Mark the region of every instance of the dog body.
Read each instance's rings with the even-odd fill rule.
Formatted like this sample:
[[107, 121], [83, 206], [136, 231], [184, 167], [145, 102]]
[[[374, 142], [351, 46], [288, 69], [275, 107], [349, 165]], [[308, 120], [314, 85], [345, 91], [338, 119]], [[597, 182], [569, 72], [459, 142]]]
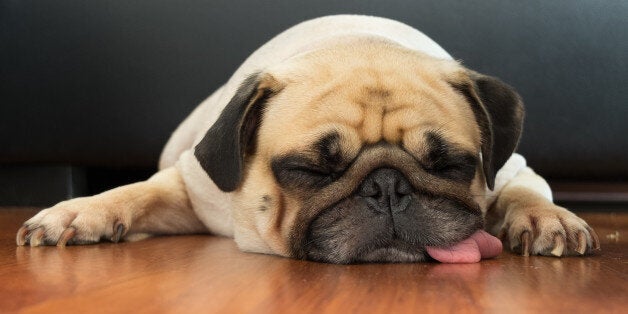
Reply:
[[387, 19], [362, 16], [330, 16], [304, 22], [277, 36], [252, 54], [226, 83], [195, 109], [173, 134], [161, 156], [159, 172], [149, 180], [112, 190], [99, 195], [63, 202], [34, 216], [18, 233], [18, 244], [92, 243], [104, 238], [134, 240], [153, 234], [175, 234], [203, 232], [233, 237], [242, 250], [337, 263], [366, 262], [405, 262], [426, 260], [426, 247], [445, 247], [461, 242], [483, 227], [495, 234], [500, 233], [521, 254], [580, 255], [598, 247], [597, 238], [586, 223], [567, 210], [553, 204], [548, 183], [526, 166], [524, 157], [514, 154], [521, 130], [524, 109], [516, 92], [500, 81], [465, 69], [427, 36], [409, 26]]
[[231, 215], [233, 207], [230, 195], [219, 189], [203, 171], [193, 153], [193, 149], [219, 117], [224, 108], [233, 97], [244, 80], [250, 75], [264, 69], [281, 64], [287, 60], [309, 51], [320, 49], [360, 38], [364, 40], [390, 40], [406, 47], [423, 52], [440, 59], [452, 59], [450, 55], [436, 43], [422, 33], [402, 23], [382, 18], [359, 16], [330, 16], [304, 22], [291, 28], [280, 34], [254, 52], [238, 69], [225, 85], [220, 88], [198, 106], [188, 118], [175, 131], [165, 147], [160, 158], [159, 168], [164, 169], [176, 165], [181, 172], [188, 188], [189, 196], [197, 214], [212, 233], [233, 237], [233, 222]]

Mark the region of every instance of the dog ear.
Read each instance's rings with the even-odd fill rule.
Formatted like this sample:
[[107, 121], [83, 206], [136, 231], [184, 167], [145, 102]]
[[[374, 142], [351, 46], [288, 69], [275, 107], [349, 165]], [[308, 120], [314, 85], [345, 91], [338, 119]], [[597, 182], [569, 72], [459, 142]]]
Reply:
[[513, 88], [496, 78], [469, 71], [468, 78], [465, 82], [452, 84], [458, 91], [462, 93], [470, 104], [481, 132], [481, 149], [483, 165], [483, 170], [487, 186], [492, 190], [494, 186], [495, 177], [497, 172], [505, 164], [517, 147], [521, 136], [524, 114], [524, 109], [522, 99]]
[[196, 145], [194, 153], [200, 164], [214, 182], [222, 191], [229, 192], [236, 190], [242, 181], [245, 157], [255, 152], [257, 130], [261, 121], [266, 102], [271, 95], [279, 91], [278, 84], [270, 74], [254, 74], [245, 79], [214, 124], [210, 128], [200, 142]]

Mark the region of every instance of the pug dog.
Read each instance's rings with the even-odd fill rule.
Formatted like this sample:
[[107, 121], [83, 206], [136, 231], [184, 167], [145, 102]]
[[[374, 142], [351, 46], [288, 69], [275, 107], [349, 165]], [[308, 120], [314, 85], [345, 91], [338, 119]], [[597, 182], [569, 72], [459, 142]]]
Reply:
[[524, 113], [522, 101], [514, 89], [498, 79], [466, 69], [426, 35], [400, 22], [378, 17], [342, 15], [318, 18], [298, 24], [275, 37], [252, 54], [225, 84], [198, 106], [174, 132], [161, 155], [159, 171], [146, 181], [124, 186], [93, 196], [68, 200], [43, 210], [26, 222], [17, 234], [17, 244], [34, 246], [96, 243], [104, 239], [114, 242], [138, 240], [153, 235], [205, 233], [234, 238], [240, 250], [332, 263], [391, 262], [415, 262], [435, 259], [444, 262], [474, 262], [500, 253], [502, 244], [493, 235], [501, 237], [512, 250], [524, 256], [535, 254], [555, 256], [584, 255], [600, 248], [598, 237], [587, 223], [568, 210], [554, 204], [548, 183], [527, 166], [524, 157], [514, 153], [520, 138]]

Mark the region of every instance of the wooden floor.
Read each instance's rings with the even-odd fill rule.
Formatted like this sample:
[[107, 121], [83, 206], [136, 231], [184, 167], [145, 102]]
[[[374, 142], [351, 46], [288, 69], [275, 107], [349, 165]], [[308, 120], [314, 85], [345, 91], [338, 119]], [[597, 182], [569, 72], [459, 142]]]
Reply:
[[280, 313], [336, 312], [349, 313], [379, 312], [384, 313], [422, 312], [453, 313], [476, 312], [511, 313], [526, 312], [563, 313], [628, 313], [628, 214], [599, 213], [582, 214], [596, 229], [602, 241], [602, 251], [593, 256], [581, 258], [519, 257], [506, 252], [494, 260], [486, 260], [476, 264], [448, 265], [433, 263], [403, 264], [331, 265], [239, 252], [232, 240], [209, 236], [188, 236], [155, 238], [133, 243], [109, 244], [61, 248], [53, 247], [16, 247], [15, 233], [23, 221], [36, 211], [4, 207], [0, 212], [0, 312], [57, 313], [117, 312], [230, 313], [255, 312]]

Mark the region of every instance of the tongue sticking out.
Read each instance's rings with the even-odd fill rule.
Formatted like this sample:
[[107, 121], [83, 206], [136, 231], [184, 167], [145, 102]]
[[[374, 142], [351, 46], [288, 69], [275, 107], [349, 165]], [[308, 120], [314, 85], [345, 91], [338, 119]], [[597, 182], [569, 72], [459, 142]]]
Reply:
[[443, 263], [474, 263], [480, 261], [481, 259], [492, 258], [500, 254], [502, 250], [502, 244], [500, 240], [493, 236], [482, 230], [479, 230], [468, 238], [446, 248], [436, 247], [426, 247], [427, 253], [434, 259]]

